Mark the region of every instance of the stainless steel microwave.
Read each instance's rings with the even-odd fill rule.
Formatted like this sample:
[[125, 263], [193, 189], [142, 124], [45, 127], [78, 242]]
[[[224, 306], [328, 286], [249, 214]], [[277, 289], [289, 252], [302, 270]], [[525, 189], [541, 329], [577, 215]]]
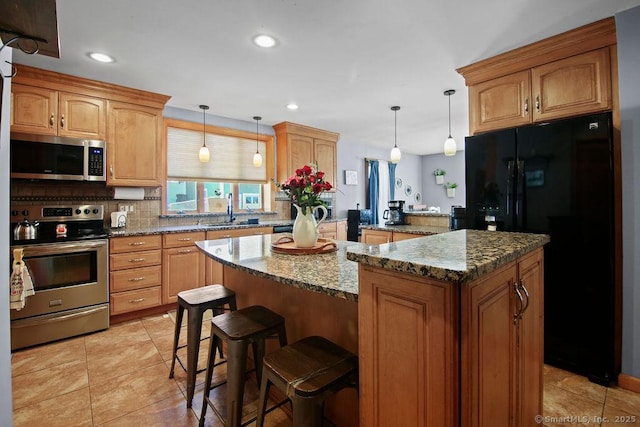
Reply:
[[106, 181], [106, 141], [97, 140], [17, 133], [11, 133], [10, 148], [10, 178], [62, 180], [87, 181]]

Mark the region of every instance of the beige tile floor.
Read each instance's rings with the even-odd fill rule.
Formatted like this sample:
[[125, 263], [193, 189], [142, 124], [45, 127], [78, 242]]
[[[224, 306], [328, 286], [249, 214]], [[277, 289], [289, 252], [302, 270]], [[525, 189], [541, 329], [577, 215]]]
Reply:
[[[198, 375], [192, 409], [185, 407], [186, 377], [178, 364], [174, 379], [168, 379], [175, 321], [174, 312], [164, 314], [116, 325], [105, 331], [15, 352], [12, 357], [13, 419], [14, 427], [33, 426], [197, 426], [201, 408], [204, 374]], [[589, 382], [585, 378], [545, 365], [544, 412], [542, 422], [545, 426], [593, 425], [612, 426], [640, 426], [640, 395], [615, 387], [608, 388]], [[291, 426], [291, 422], [283, 411], [275, 410], [268, 415], [266, 425], [272, 427]], [[258, 392], [255, 383], [250, 382], [247, 388], [245, 400], [247, 419], [255, 412], [255, 401]], [[211, 392], [217, 407], [223, 410], [224, 386]], [[205, 426], [223, 426], [212, 410], [207, 411]], [[199, 367], [206, 365], [207, 345], [206, 340], [201, 347]], [[203, 336], [208, 336], [210, 322], [206, 318], [203, 324]], [[216, 377], [223, 378], [225, 365], [221, 365], [216, 373]], [[186, 340], [186, 329], [183, 325], [181, 336], [182, 345]], [[187, 350], [183, 348], [181, 356], [185, 359]]]

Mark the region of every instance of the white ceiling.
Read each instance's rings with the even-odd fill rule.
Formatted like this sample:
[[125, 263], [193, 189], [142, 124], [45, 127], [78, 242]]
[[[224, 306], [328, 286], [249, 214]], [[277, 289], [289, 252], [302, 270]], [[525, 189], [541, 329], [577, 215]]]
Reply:
[[[211, 105], [208, 113], [251, 122], [254, 115], [261, 115], [266, 126], [289, 121], [338, 132], [342, 143], [362, 143], [391, 149], [394, 137], [394, 114], [389, 108], [394, 105], [402, 106], [397, 115], [397, 142], [403, 153], [424, 154], [440, 153], [448, 131], [448, 101], [442, 91], [452, 88], [458, 92], [451, 97], [452, 133], [460, 148], [468, 131], [467, 90], [457, 68], [606, 17], [640, 4], [638, 0], [185, 0], [57, 0], [60, 59], [38, 55], [28, 56], [14, 49], [14, 62], [169, 95], [169, 106], [197, 111], [199, 103]], [[263, 50], [252, 44], [252, 36], [265, 32], [277, 38], [277, 47]], [[114, 64], [99, 64], [86, 57], [89, 51], [101, 51], [117, 58]], [[291, 112], [284, 106], [291, 101], [299, 104], [301, 109]]]

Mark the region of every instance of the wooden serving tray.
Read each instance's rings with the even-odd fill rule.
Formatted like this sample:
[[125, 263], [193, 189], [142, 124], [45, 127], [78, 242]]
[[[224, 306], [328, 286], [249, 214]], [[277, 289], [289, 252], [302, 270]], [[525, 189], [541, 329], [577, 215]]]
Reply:
[[315, 246], [306, 248], [302, 248], [296, 247], [292, 237], [288, 236], [283, 236], [271, 244], [272, 251], [278, 253], [297, 255], [317, 254], [326, 253], [337, 251], [337, 246], [335, 242], [329, 239], [319, 238]]

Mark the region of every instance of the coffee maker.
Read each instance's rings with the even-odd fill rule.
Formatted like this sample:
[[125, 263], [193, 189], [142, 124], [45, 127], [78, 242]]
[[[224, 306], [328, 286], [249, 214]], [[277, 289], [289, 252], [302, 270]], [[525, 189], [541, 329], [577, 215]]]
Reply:
[[389, 220], [385, 222], [385, 225], [402, 225], [406, 224], [405, 219], [405, 214], [403, 208], [405, 201], [403, 200], [393, 200], [388, 203], [389, 209], [383, 212], [383, 219]]

